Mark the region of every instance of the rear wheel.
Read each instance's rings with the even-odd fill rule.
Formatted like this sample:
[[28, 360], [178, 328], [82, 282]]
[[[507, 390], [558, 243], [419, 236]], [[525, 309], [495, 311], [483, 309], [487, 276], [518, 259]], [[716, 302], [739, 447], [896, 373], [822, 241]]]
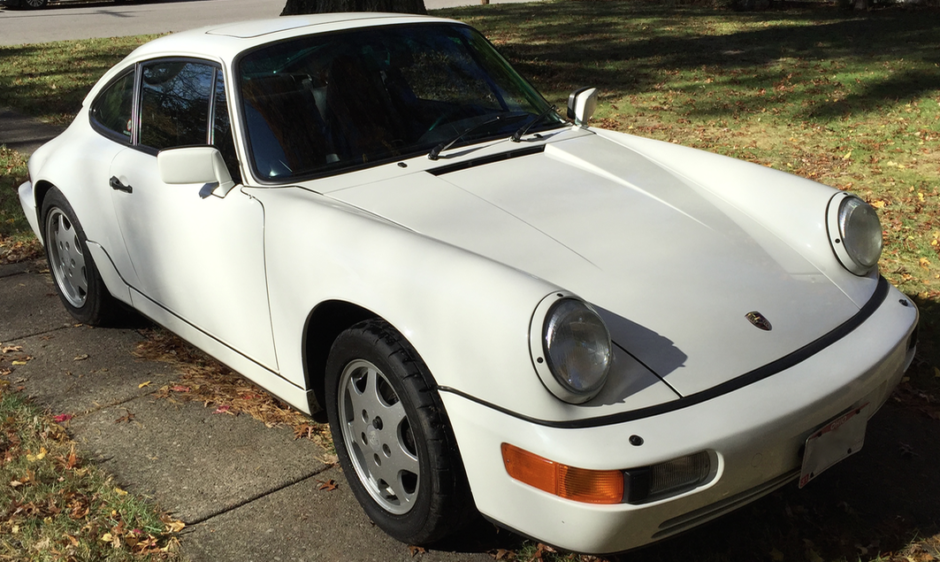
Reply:
[[393, 328], [381, 320], [366, 320], [343, 332], [333, 344], [327, 366], [326, 383], [327, 411], [339, 460], [355, 495], [369, 517], [389, 535], [407, 544], [426, 544], [434, 542], [460, 528], [474, 512], [472, 501], [460, 457], [443, 408], [427, 368], [407, 341]]
[[47, 4], [47, 0], [21, 0], [21, 5], [27, 8], [32, 9], [39, 9], [44, 8]]
[[118, 304], [105, 287], [87, 247], [85, 234], [72, 208], [58, 189], [52, 188], [45, 197], [42, 206], [43, 228], [46, 255], [61, 301], [73, 317], [80, 322], [92, 325], [105, 324], [117, 318], [121, 310]]

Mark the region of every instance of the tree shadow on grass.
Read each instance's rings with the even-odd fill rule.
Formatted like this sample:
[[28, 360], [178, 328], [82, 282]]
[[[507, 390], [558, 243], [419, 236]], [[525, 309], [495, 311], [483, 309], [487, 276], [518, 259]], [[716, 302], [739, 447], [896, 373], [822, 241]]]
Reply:
[[[663, 71], [697, 71], [714, 76], [742, 89], [767, 87], [788, 78], [809, 80], [829, 70], [866, 65], [875, 60], [921, 61], [933, 69], [940, 56], [940, 31], [935, 12], [888, 10], [863, 14], [845, 14], [832, 9], [797, 10], [739, 14], [694, 7], [671, 7], [629, 2], [585, 1], [502, 5], [474, 23], [495, 33], [498, 46], [526, 76], [554, 97], [583, 85], [596, 85], [606, 93], [618, 96], [647, 92], [663, 82]], [[832, 118], [862, 107], [911, 98], [940, 87], [936, 74], [926, 71], [891, 75], [888, 79], [864, 86], [847, 100], [808, 107], [798, 116]], [[732, 108], [723, 102], [696, 107], [696, 113], [718, 117], [792, 102], [792, 96], [774, 101], [759, 97]], [[787, 62], [793, 60], [808, 67], [805, 76], [794, 76]], [[745, 29], [727, 23], [748, 23]]]

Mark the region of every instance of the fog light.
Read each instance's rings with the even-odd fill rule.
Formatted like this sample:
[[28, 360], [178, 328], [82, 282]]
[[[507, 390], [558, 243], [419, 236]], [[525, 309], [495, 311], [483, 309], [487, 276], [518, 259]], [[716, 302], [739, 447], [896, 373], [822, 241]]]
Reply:
[[690, 489], [704, 481], [710, 473], [710, 457], [705, 451], [682, 457], [647, 467], [625, 470], [626, 489], [625, 498], [628, 503], [637, 503], [654, 500]]
[[504, 442], [501, 446], [502, 455], [507, 472], [512, 478], [539, 489], [567, 499], [586, 503], [605, 504], [621, 503], [624, 498], [624, 474], [618, 470], [605, 470], [601, 471], [571, 467], [544, 458]]

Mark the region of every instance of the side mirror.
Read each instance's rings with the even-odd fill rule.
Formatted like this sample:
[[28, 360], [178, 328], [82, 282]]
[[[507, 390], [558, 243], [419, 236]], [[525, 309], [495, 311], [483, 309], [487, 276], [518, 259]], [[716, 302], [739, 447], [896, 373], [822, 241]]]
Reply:
[[161, 180], [168, 184], [204, 184], [204, 188], [200, 191], [200, 195], [205, 197], [211, 194], [221, 198], [234, 188], [235, 184], [218, 149], [210, 146], [200, 146], [167, 149], [159, 152], [157, 158], [157, 162]]
[[586, 87], [574, 91], [569, 96], [567, 106], [567, 115], [569, 119], [573, 119], [578, 126], [587, 127], [588, 123], [596, 108], [597, 102], [597, 89], [593, 87]]

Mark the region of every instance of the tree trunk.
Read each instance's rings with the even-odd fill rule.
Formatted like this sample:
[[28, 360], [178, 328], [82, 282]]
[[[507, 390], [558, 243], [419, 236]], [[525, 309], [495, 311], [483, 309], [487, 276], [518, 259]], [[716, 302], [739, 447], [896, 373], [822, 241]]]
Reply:
[[389, 12], [419, 14], [427, 14], [423, 0], [287, 0], [280, 16], [291, 15], [336, 12]]

